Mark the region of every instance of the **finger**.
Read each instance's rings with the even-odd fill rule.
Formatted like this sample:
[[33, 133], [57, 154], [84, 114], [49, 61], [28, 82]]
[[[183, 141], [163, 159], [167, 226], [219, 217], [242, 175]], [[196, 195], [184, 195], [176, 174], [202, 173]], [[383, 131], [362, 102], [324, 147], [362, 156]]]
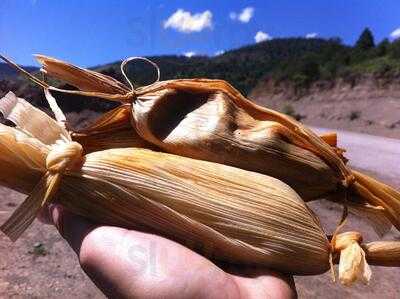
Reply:
[[235, 264], [218, 262], [217, 265], [232, 275], [239, 286], [247, 293], [249, 298], [297, 298], [297, 293], [293, 277], [276, 272], [266, 268], [265, 267], [236, 265]]
[[289, 285], [294, 287], [294, 278], [290, 275], [285, 275], [264, 267], [254, 266], [239, 266], [234, 264], [224, 263], [217, 263], [223, 270], [233, 275], [238, 277], [259, 279], [261, 277], [273, 277], [278, 279], [283, 280]]
[[39, 212], [37, 216], [37, 218], [41, 223], [46, 224], [53, 224], [52, 218], [50, 214], [50, 207], [48, 206], [44, 206]]
[[78, 255], [82, 268], [101, 290], [110, 297], [127, 298], [180, 298], [184, 297], [189, 298], [197, 297], [214, 298], [222, 298], [229, 297], [237, 291], [237, 287], [231, 276], [227, 274], [205, 258], [177, 243], [155, 235], [108, 226], [96, 226], [83, 218], [72, 214], [60, 206], [51, 206], [51, 216], [56, 226], [62, 235]]
[[271, 298], [290, 298], [295, 294], [288, 281], [270, 273], [266, 275], [265, 271], [255, 279], [245, 278], [227, 274], [210, 261], [185, 247], [177, 243], [155, 235], [108, 226], [97, 226], [85, 219], [69, 212], [60, 206], [52, 206], [50, 210], [53, 221], [60, 232], [78, 255], [82, 267], [88, 275], [103, 292], [110, 297], [129, 298], [133, 297], [144, 298], [191, 298], [195, 297], [216, 298], [239, 298], [242, 293], [247, 293], [249, 298], [257, 298], [252, 296], [264, 294]]
[[80, 250], [80, 261], [85, 271], [109, 297], [136, 298], [222, 298], [229, 297], [237, 291], [236, 285], [230, 276], [203, 257], [181, 245], [169, 240], [155, 235], [113, 227], [104, 226], [95, 229], [85, 238]]
[[243, 298], [296, 298], [296, 292], [291, 278], [282, 276], [264, 269], [257, 275], [253, 271], [254, 279], [230, 275], [205, 258], [183, 246], [167, 239], [150, 234], [113, 227], [104, 226], [95, 229], [86, 237], [80, 251], [81, 263], [86, 272], [109, 297], [144, 298], [242, 298], [242, 294], [249, 294]]
[[264, 271], [264, 274], [259, 276], [255, 276], [251, 278], [240, 276], [234, 276], [236, 283], [240, 286], [242, 294], [247, 294], [243, 297], [250, 298], [297, 298], [297, 293], [294, 282], [293, 278], [290, 276], [286, 276], [273, 272]]

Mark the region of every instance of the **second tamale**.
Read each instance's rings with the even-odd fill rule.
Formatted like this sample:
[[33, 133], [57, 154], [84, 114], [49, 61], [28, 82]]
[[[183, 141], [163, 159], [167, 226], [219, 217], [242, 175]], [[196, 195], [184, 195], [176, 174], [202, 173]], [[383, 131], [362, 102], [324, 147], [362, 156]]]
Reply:
[[[400, 225], [400, 193], [394, 189], [361, 173], [351, 170], [346, 164], [342, 149], [337, 148], [334, 135], [319, 137], [305, 126], [290, 117], [276, 111], [256, 105], [242, 96], [239, 92], [223, 80], [195, 79], [187, 79], [164, 81], [132, 90], [111, 78], [94, 72], [85, 70], [56, 59], [38, 55], [38, 59], [42, 64], [45, 72], [81, 89], [72, 93], [95, 96], [121, 102], [122, 106], [107, 114], [99, 122], [72, 136], [81, 142], [89, 140], [86, 144], [94, 149], [99, 145], [110, 148], [124, 146], [122, 142], [116, 142], [115, 134], [122, 136], [126, 146], [137, 144], [140, 139], [163, 151], [193, 158], [221, 163], [273, 176], [289, 184], [306, 200], [328, 197], [344, 202], [361, 212], [369, 207], [372, 214], [382, 208], [387, 218], [399, 229]], [[108, 130], [115, 122], [132, 125], [131, 137], [126, 136], [130, 130]], [[116, 119], [116, 114], [124, 116]], [[97, 138], [93, 138], [93, 134], [97, 134]], [[101, 131], [107, 134], [100, 135]], [[130, 114], [125, 113], [130, 109]]]

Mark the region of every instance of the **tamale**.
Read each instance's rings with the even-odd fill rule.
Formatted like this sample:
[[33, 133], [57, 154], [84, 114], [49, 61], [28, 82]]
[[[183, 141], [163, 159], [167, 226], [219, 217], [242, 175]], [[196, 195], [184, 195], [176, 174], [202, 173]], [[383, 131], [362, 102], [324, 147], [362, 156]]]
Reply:
[[[79, 91], [60, 90], [39, 82], [45, 89], [98, 97], [123, 103], [123, 105], [108, 113], [97, 123], [71, 136], [91, 150], [119, 147], [134, 146], [142, 140], [153, 146], [163, 151], [183, 156], [225, 164], [275, 177], [287, 183], [298, 192], [303, 199], [307, 201], [324, 197], [335, 198], [361, 213], [372, 214], [382, 209], [386, 219], [380, 219], [379, 223], [390, 222], [400, 229], [400, 193], [392, 188], [361, 173], [351, 170], [346, 164], [342, 149], [337, 148], [335, 135], [318, 136], [305, 126], [290, 117], [276, 111], [255, 105], [226, 82], [221, 80], [197, 79], [186, 79], [163, 81], [132, 90], [110, 77], [80, 68], [53, 58], [37, 55], [37, 59], [43, 66], [43, 71], [80, 89]], [[124, 130], [116, 128], [110, 131], [108, 127], [113, 127], [114, 121], [120, 125], [125, 123]], [[130, 132], [126, 127], [131, 122], [133, 128]], [[382, 213], [378, 212], [372, 219], [380, 217]], [[130, 104], [131, 113], [121, 113], [127, 111]], [[390, 227], [386, 225], [381, 231], [386, 231]], [[114, 115], [123, 115], [117, 119]], [[113, 138], [118, 134], [119, 138]]]
[[[331, 260], [339, 263], [339, 280], [346, 285], [358, 280], [368, 283], [371, 274], [368, 264], [370, 248], [374, 263], [389, 266], [398, 266], [400, 244], [390, 242], [390, 247], [362, 244], [361, 235], [355, 232], [335, 235], [331, 242], [326, 236], [318, 220], [295, 191], [286, 184], [272, 177], [220, 164], [139, 148], [126, 148], [98, 151], [85, 155], [80, 144], [71, 140], [62, 124], [57, 123], [22, 99], [18, 99], [9, 114], [16, 122], [16, 129], [0, 124], [0, 183], [30, 195], [17, 209], [6, 223], [0, 228], [14, 241], [28, 227], [41, 207], [56, 200], [75, 213], [101, 223], [151, 231], [185, 244], [199, 244], [210, 258], [242, 265], [264, 266], [281, 272], [303, 275], [321, 274], [331, 268]], [[24, 115], [34, 115], [35, 122], [26, 125]], [[49, 135], [43, 134], [43, 124], [49, 126]], [[390, 250], [392, 260], [385, 257], [385, 250]]]

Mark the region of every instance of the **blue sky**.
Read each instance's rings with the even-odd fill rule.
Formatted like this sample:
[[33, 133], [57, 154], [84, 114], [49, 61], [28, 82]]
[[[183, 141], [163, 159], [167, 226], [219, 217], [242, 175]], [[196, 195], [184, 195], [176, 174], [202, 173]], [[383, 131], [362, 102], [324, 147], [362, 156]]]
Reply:
[[115, 61], [129, 56], [194, 53], [208, 55], [271, 38], [313, 35], [324, 38], [338, 36], [347, 44], [353, 44], [365, 26], [371, 27], [377, 41], [389, 36], [400, 36], [400, 20], [400, 0], [349, 0], [321, 1], [314, 0], [302, 1], [268, 1], [197, 1], [193, 0], [177, 1], [150, 1], [116, 0], [112, 1], [94, 0], [75, 0], [63, 1], [41, 0], [0, 0], [0, 51], [23, 65], [35, 65], [31, 54], [36, 53], [46, 54], [70, 61], [81, 66], [91, 66]]

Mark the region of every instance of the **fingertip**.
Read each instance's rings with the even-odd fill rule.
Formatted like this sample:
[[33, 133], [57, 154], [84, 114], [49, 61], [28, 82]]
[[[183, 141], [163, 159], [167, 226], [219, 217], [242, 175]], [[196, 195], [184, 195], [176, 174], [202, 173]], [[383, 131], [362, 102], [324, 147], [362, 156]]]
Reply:
[[37, 216], [37, 220], [42, 223], [48, 225], [53, 225], [53, 222], [51, 218], [50, 213], [49, 206], [44, 206], [39, 212]]
[[57, 204], [52, 204], [48, 207], [48, 211], [51, 222], [55, 225], [61, 235], [64, 236], [63, 227], [63, 208], [61, 205]]

